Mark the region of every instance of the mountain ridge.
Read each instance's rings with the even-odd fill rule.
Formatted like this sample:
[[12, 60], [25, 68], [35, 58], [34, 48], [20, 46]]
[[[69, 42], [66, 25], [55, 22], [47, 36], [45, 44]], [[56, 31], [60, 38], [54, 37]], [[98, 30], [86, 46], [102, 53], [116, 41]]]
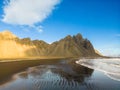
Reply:
[[41, 56], [50, 57], [96, 57], [101, 56], [97, 53], [96, 53], [94, 48], [90, 41], [88, 39], [84, 39], [80, 33], [76, 34], [78, 35], [72, 35], [74, 36], [69, 35], [64, 38], [63, 38], [58, 41], [52, 42], [54, 43], [49, 44], [44, 41], [40, 40], [32, 40], [29, 38], [25, 38], [21, 39], [9, 31], [7, 30], [8, 31], [0, 32], [0, 58], [12, 58], [19, 57], [17, 58], [28, 57], [43, 57]]

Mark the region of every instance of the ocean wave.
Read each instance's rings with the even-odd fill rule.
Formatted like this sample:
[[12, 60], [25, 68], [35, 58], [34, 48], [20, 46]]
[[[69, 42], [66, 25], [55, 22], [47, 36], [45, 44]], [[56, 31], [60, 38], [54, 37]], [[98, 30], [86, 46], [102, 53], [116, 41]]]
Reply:
[[106, 75], [110, 78], [115, 80], [120, 81], [120, 58], [113, 58], [111, 59], [81, 59], [78, 61], [76, 61], [76, 63], [81, 65], [92, 69], [101, 71], [105, 73], [105, 75]]

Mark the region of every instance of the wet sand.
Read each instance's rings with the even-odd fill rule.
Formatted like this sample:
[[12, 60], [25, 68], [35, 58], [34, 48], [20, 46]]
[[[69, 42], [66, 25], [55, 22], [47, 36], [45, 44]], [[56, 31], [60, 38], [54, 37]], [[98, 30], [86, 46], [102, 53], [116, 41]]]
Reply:
[[27, 60], [28, 59], [22, 60], [8, 60], [0, 61], [0, 84], [3, 84], [8, 81], [12, 79], [10, 78], [15, 74], [25, 70], [29, 68], [30, 67], [37, 66], [43, 64], [51, 64], [55, 62], [58, 62], [61, 58], [56, 59], [58, 58], [56, 58], [48, 59], [44, 58], [46, 59], [41, 59]]
[[[75, 64], [75, 59], [62, 59], [57, 60], [45, 60], [40, 62], [38, 66], [30, 67], [23, 71], [13, 75], [13, 76], [15, 79], [7, 82], [1, 85], [0, 86], [0, 90], [57, 90], [55, 89], [62, 90], [79, 90], [80, 87], [81, 89], [81, 83], [83, 83], [85, 79], [85, 77], [89, 77], [92, 74], [93, 70], [87, 68], [79, 65]], [[20, 62], [17, 64], [21, 64]], [[30, 60], [29, 64], [31, 62]], [[27, 62], [28, 64], [28, 61]]]
[[12, 69], [11, 72], [12, 72], [11, 75], [13, 78], [14, 79], [10, 81], [6, 81], [6, 83], [0, 85], [0, 90], [120, 90], [120, 82], [112, 79], [108, 77], [102, 72], [92, 69], [85, 67], [75, 63], [77, 61], [74, 59], [60, 59], [58, 60], [54, 59], [48, 60], [35, 60], [37, 61], [32, 60], [28, 61], [10, 62], [6, 64], [3, 65], [6, 66], [12, 66], [7, 68], [6, 70]]

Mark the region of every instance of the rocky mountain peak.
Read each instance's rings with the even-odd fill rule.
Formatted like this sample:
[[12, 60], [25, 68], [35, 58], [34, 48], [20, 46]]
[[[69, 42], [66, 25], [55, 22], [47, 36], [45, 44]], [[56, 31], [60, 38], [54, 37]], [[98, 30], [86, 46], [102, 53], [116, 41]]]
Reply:
[[56, 43], [51, 44], [48, 50], [48, 54], [52, 56], [57, 56], [61, 57], [59, 56], [66, 57], [85, 57], [98, 56], [95, 52], [94, 48], [91, 43], [88, 39], [84, 39], [80, 33], [77, 33], [79, 34], [73, 36], [69, 35], [65, 37], [65, 38], [61, 40]]
[[83, 39], [82, 35], [79, 33], [75, 36], [75, 37], [79, 39]]
[[66, 39], [71, 39], [72, 37], [73, 36], [69, 35], [64, 38]]

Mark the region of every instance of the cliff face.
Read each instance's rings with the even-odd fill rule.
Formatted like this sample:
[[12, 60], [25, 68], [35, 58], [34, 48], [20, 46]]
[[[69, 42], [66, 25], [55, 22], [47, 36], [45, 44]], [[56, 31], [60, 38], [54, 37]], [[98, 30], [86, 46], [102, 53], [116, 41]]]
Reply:
[[63, 39], [62, 39], [59, 41], [55, 42], [51, 44], [47, 44], [47, 43], [41, 40], [33, 40], [33, 41], [29, 38], [20, 39], [16, 36], [10, 32], [9, 31], [5, 31], [0, 33], [0, 58], [15, 58], [32, 57], [48, 56], [57, 57], [83, 57], [98, 56], [98, 55], [95, 51], [92, 45], [89, 40], [85, 39], [82, 38], [82, 35], [78, 34], [77, 35], [72, 37], [72, 36], [69, 35]]

